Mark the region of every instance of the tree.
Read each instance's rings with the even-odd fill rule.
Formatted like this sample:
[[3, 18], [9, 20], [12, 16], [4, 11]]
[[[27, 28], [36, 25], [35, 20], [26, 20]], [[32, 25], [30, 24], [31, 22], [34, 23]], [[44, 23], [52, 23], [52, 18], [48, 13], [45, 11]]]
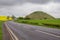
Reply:
[[22, 17], [18, 17], [18, 19], [25, 19]]
[[13, 15], [12, 14], [12, 18], [14, 21], [16, 17]]
[[24, 19], [29, 20], [31, 19], [27, 17]]
[[8, 15], [7, 17], [8, 21], [10, 17]]

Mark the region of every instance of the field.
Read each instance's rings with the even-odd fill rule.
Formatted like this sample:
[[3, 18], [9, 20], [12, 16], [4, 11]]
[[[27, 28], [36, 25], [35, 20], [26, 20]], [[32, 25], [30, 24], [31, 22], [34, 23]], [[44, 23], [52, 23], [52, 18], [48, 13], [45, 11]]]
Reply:
[[25, 23], [35, 25], [48, 27], [52, 28], [56, 28], [60, 29], [60, 20], [56, 20], [58, 19], [54, 20], [15, 20], [20, 23]]
[[7, 18], [7, 16], [0, 16], [0, 21], [4, 21], [11, 20], [13, 19], [11, 17]]
[[0, 40], [2, 40], [2, 21], [0, 21]]

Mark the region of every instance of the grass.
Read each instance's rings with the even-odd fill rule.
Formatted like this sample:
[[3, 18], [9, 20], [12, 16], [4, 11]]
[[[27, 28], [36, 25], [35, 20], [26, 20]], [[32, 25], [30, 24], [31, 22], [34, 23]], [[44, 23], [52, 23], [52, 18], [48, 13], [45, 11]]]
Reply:
[[60, 20], [15, 20], [20, 23], [25, 23], [34, 25], [45, 26], [51, 28], [56, 28], [60, 29]]
[[2, 21], [0, 21], [0, 40], [2, 40], [2, 34], [3, 36], [2, 29]]

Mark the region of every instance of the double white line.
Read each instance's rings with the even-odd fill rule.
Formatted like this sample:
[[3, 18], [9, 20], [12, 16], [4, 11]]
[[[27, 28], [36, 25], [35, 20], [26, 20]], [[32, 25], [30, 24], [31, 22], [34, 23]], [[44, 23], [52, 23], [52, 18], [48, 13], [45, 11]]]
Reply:
[[5, 23], [5, 25], [12, 39], [13, 40], [20, 40], [18, 38], [12, 31], [8, 26], [9, 25]]

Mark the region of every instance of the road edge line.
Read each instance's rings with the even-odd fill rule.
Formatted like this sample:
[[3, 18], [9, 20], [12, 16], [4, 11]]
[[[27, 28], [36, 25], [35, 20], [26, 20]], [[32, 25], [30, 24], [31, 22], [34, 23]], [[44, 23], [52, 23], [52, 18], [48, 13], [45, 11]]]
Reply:
[[5, 23], [6, 28], [7, 28], [14, 37], [16, 40], [20, 40], [18, 38], [12, 31], [8, 26], [9, 25]]

